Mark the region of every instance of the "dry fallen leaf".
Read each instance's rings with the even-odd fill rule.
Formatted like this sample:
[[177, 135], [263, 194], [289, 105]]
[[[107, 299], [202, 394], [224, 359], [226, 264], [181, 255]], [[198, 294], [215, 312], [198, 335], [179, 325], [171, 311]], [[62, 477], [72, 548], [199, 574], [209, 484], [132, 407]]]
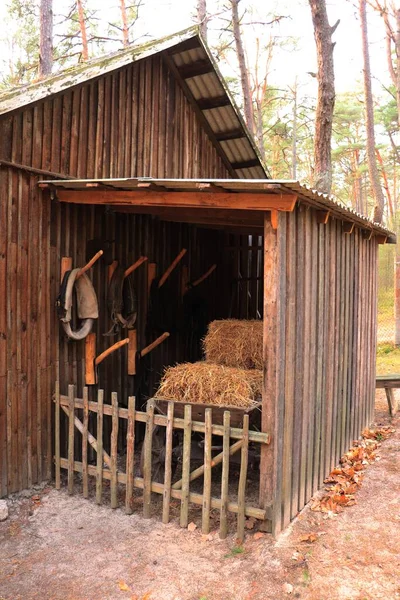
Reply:
[[253, 538], [254, 540], [258, 540], [264, 538], [265, 536], [265, 534], [261, 532], [256, 532], [253, 536]]
[[121, 591], [130, 591], [129, 587], [125, 582], [121, 581], [119, 583], [119, 587]]
[[315, 542], [318, 538], [318, 535], [314, 533], [309, 533], [311, 534], [304, 535], [300, 537], [300, 541], [303, 542], [311, 543]]
[[292, 594], [293, 590], [293, 585], [289, 583], [284, 583], [282, 587], [283, 591], [284, 592], [288, 594]]
[[245, 522], [245, 527], [250, 530], [254, 528], [256, 521], [257, 520], [253, 517], [249, 517]]
[[190, 524], [189, 522], [188, 528], [187, 526], [188, 531], [192, 532], [196, 530], [197, 529], [197, 525], [193, 522], [191, 522]]

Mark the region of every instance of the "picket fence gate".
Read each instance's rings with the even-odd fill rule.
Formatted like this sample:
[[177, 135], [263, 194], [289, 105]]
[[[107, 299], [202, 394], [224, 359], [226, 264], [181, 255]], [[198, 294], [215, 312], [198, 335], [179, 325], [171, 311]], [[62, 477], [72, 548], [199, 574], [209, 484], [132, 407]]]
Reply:
[[[162, 522], [169, 523], [171, 498], [180, 500], [180, 526], [186, 528], [188, 524], [189, 503], [202, 506], [202, 534], [208, 534], [210, 530], [210, 509], [220, 509], [220, 538], [226, 538], [228, 530], [227, 513], [237, 514], [237, 539], [244, 540], [245, 517], [266, 520], [266, 510], [246, 504], [246, 489], [249, 443], [269, 444], [269, 434], [249, 430], [249, 415], [244, 413], [242, 428], [230, 427], [230, 411], [224, 411], [223, 425], [212, 424], [212, 408], [205, 408], [205, 421], [192, 421], [192, 405], [184, 405], [184, 418], [174, 417], [174, 401], [169, 401], [166, 415], [156, 413], [156, 399], [148, 399], [146, 412], [135, 410], [135, 397], [129, 396], [127, 408], [119, 407], [117, 393], [111, 393], [111, 404], [104, 404], [104, 390], [98, 389], [97, 402], [89, 401], [89, 390], [85, 386], [83, 390], [83, 398], [75, 398], [75, 385], [68, 385], [68, 396], [62, 395], [57, 381], [55, 397], [55, 478], [56, 490], [61, 488], [61, 468], [68, 471], [68, 493], [74, 494], [74, 471], [82, 474], [83, 496], [89, 498], [89, 475], [96, 478], [96, 503], [102, 504], [103, 481], [110, 481], [111, 508], [118, 508], [117, 484], [125, 484], [125, 513], [132, 514], [133, 495], [134, 487], [143, 490], [143, 516], [149, 519], [151, 511], [151, 493], [162, 494]], [[165, 427], [165, 442], [164, 483], [152, 480], [153, 430], [157, 426]], [[172, 483], [173, 430], [183, 430], [182, 476], [178, 482]], [[134, 476], [135, 456], [135, 422], [145, 423], [145, 432], [143, 444], [143, 477]], [[204, 465], [190, 471], [192, 431], [204, 433]], [[229, 501], [229, 461], [231, 456], [241, 450], [237, 497], [237, 502]], [[124, 472], [118, 469], [118, 432], [120, 419], [127, 420], [126, 437], [126, 467]], [[212, 467], [222, 463], [220, 498], [211, 497]], [[61, 441], [60, 428], [61, 411], [68, 416], [67, 457], [61, 457]], [[103, 415], [111, 415], [110, 455], [103, 448]], [[212, 457], [212, 436], [222, 436], [222, 452]], [[190, 491], [190, 482], [203, 475], [203, 494]], [[76, 444], [76, 429], [82, 435], [81, 460], [75, 460]], [[89, 430], [89, 413], [97, 413], [96, 438]], [[96, 453], [96, 465], [88, 464], [88, 450], [89, 444]], [[76, 414], [77, 409], [83, 413], [82, 421]]]

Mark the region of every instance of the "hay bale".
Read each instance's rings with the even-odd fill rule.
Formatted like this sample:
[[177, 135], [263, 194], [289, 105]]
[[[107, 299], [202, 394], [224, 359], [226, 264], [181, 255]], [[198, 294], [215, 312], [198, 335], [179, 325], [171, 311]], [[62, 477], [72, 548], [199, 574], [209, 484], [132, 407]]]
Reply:
[[202, 404], [210, 404], [227, 407], [239, 407], [250, 408], [260, 401], [262, 390], [262, 371], [256, 370], [247, 370], [217, 365], [207, 362], [198, 362], [196, 363], [185, 363], [166, 368], [155, 397], [160, 399]]
[[222, 365], [248, 369], [263, 369], [263, 324], [262, 320], [244, 320], [228, 319], [214, 321], [209, 324], [208, 332], [203, 341], [203, 347], [207, 361]]

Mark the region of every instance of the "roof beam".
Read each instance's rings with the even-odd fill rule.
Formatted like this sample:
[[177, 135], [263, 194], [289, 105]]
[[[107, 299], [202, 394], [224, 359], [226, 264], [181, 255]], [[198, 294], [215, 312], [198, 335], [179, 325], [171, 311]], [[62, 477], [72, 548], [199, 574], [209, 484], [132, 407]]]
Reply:
[[182, 53], [182, 52], [198, 48], [202, 48], [198, 37], [192, 37], [188, 39], [181, 42], [167, 50], [168, 55], [174, 55]]
[[210, 125], [204, 115], [185, 80], [182, 77], [173, 59], [165, 53], [162, 54], [165, 63], [175, 77], [177, 81], [200, 121], [204, 129], [217, 151], [229, 173], [231, 174], [233, 178], [237, 178], [237, 175], [221, 146], [219, 142], [216, 140], [215, 135]]
[[232, 167], [236, 170], [249, 168], [253, 167], [260, 166], [260, 161], [257, 159], [251, 159], [249, 160], [240, 162], [232, 163]]
[[263, 211], [270, 210], [293, 211], [298, 197], [294, 194], [238, 193], [220, 193], [202, 191], [196, 192], [172, 192], [100, 189], [92, 188], [88, 190], [70, 190], [57, 188], [57, 196], [60, 201], [69, 203], [92, 204], [115, 206], [139, 206], [181, 208], [210, 208], [240, 210], [252, 210]]
[[223, 94], [215, 97], [199, 99], [197, 102], [198, 106], [201, 110], [209, 110], [222, 107], [231, 105], [230, 99], [227, 94]]
[[240, 128], [236, 128], [236, 129], [225, 131], [220, 132], [215, 134], [218, 141], [227, 141], [229, 140], [245, 138], [246, 136], [244, 130]]
[[212, 72], [214, 70], [211, 62], [207, 59], [202, 59], [186, 65], [177, 66], [178, 71], [180, 75], [183, 79], [186, 79], [205, 74]]

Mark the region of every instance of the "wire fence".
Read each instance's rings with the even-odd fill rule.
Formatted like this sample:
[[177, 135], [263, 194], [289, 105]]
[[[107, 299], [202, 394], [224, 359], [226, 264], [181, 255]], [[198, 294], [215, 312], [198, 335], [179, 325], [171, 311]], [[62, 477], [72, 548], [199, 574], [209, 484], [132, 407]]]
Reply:
[[378, 287], [378, 344], [394, 344], [395, 328], [395, 315], [394, 310], [395, 296], [394, 275], [395, 253], [396, 246], [388, 243], [380, 247], [379, 254]]

